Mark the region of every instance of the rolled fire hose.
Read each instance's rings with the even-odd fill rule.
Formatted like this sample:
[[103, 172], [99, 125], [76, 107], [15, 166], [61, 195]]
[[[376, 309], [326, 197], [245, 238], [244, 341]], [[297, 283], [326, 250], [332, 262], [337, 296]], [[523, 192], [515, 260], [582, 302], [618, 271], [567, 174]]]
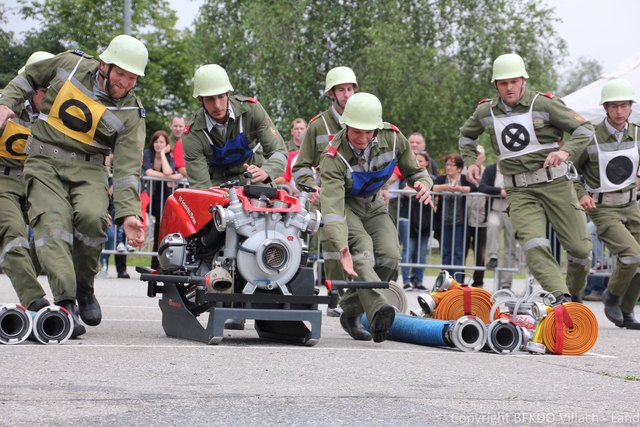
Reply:
[[381, 289], [379, 290], [385, 298], [389, 304], [393, 306], [398, 310], [403, 313], [408, 313], [408, 303], [406, 294], [402, 287], [394, 281], [389, 281], [389, 287], [386, 289]]
[[29, 311], [29, 313], [33, 319], [33, 330], [28, 339], [37, 341], [43, 344], [61, 344], [67, 341], [70, 337], [72, 333], [74, 325], [72, 316], [65, 308], [53, 305], [45, 307], [37, 312]]
[[33, 324], [32, 319], [26, 308], [18, 304], [7, 304], [0, 307], [0, 343], [9, 345], [18, 344], [26, 340], [32, 332]]
[[[486, 342], [486, 329], [484, 323], [476, 317], [470, 316], [464, 316], [457, 320], [440, 320], [423, 318], [397, 313], [387, 338], [390, 340], [437, 347], [455, 347], [464, 352], [478, 351], [483, 348]], [[363, 314], [362, 321], [365, 328], [369, 329], [370, 325], [367, 318]]]
[[551, 307], [547, 307], [547, 316], [540, 322], [533, 340], [543, 344], [550, 353], [566, 355], [581, 355], [589, 351], [595, 344], [598, 334], [598, 325], [596, 317], [588, 307], [579, 303], [568, 302]]
[[454, 282], [449, 290], [441, 292], [435, 292], [423, 297], [418, 297], [418, 301], [425, 313], [430, 314], [434, 319], [445, 320], [451, 320], [458, 319], [463, 316], [468, 315], [479, 317], [486, 324], [491, 322], [490, 314], [492, 305], [491, 298], [491, 293], [481, 288], [462, 286]]

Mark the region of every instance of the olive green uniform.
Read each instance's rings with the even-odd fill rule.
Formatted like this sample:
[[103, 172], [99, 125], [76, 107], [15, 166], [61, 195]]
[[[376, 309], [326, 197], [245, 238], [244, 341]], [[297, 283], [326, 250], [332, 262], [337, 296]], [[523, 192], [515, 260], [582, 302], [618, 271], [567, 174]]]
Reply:
[[35, 117], [30, 115], [25, 108], [17, 114], [20, 119], [14, 119], [0, 130], [0, 219], [0, 265], [9, 278], [18, 296], [20, 303], [25, 307], [45, 296], [45, 292], [37, 279], [39, 267], [36, 259], [28, 240], [26, 211], [27, 207], [23, 174], [23, 168], [26, 157], [24, 150], [32, 121]]
[[330, 108], [311, 119], [305, 132], [303, 141], [300, 147], [300, 152], [295, 164], [292, 169], [292, 175], [297, 185], [303, 184], [313, 188], [316, 184], [314, 177], [313, 168], [317, 168], [320, 164], [321, 156], [331, 140], [342, 128], [338, 121], [339, 117], [332, 106]]
[[607, 127], [604, 121], [596, 127], [595, 137], [585, 151], [578, 156], [574, 163], [579, 173], [583, 175], [587, 188], [579, 182], [575, 183], [578, 200], [589, 193], [596, 203], [596, 208], [590, 211], [589, 215], [597, 228], [598, 236], [616, 258], [616, 264], [607, 287], [610, 293], [621, 298], [621, 310], [625, 313], [631, 313], [640, 295], [640, 274], [636, 273], [640, 265], [640, 212], [636, 203], [635, 178], [637, 163], [634, 168], [629, 158], [625, 153], [620, 153], [620, 157], [613, 161], [606, 170], [611, 173], [610, 167], [616, 167], [616, 160], [621, 160], [628, 173], [628, 183], [618, 190], [609, 192], [594, 190], [601, 189], [601, 181], [599, 163], [600, 153], [614, 153], [623, 150], [639, 151], [637, 140], [639, 125], [629, 124], [627, 130], [619, 143]]
[[291, 152], [299, 150], [299, 147], [297, 146], [292, 138], [291, 140], [285, 142], [285, 146], [286, 146], [288, 152]]
[[[361, 166], [347, 139], [347, 130], [340, 131], [330, 144], [337, 150], [337, 154], [332, 156], [325, 151], [320, 163], [322, 184], [321, 201], [325, 237], [337, 250], [348, 247], [352, 255], [355, 270], [362, 281], [388, 281], [396, 277], [401, 256], [396, 230], [386, 208], [384, 200], [377, 194], [371, 197], [360, 197], [350, 195], [353, 184], [351, 173], [344, 160], [348, 162], [354, 171], [374, 171], [384, 169], [394, 157], [394, 140], [395, 142], [395, 159], [400, 170], [412, 186], [417, 180], [431, 188], [432, 181], [429, 175], [424, 169], [419, 167], [406, 138], [395, 128], [386, 123], [371, 144], [371, 151], [367, 166]], [[368, 318], [372, 319], [375, 312], [387, 302], [379, 291], [374, 289], [348, 290], [339, 303], [348, 317], [366, 312]]]
[[13, 108], [32, 96], [38, 88], [49, 87], [42, 103], [40, 116], [32, 126], [24, 169], [29, 220], [35, 232], [35, 242], [38, 258], [48, 276], [56, 305], [62, 301], [75, 301], [77, 295], [93, 295], [93, 281], [98, 269], [98, 259], [106, 239], [108, 196], [105, 157], [113, 151], [113, 168], [115, 223], [121, 224], [126, 216], [141, 216], [138, 188], [145, 132], [144, 111], [139, 100], [131, 91], [123, 99], [115, 100], [98, 88], [97, 75], [99, 62], [79, 51], [63, 53], [26, 67], [25, 73], [13, 79], [3, 92], [0, 104]]
[[183, 146], [188, 178], [191, 188], [204, 189], [232, 180], [239, 180], [243, 185], [245, 181], [243, 175], [246, 169], [240, 164], [226, 168], [220, 167], [214, 167], [210, 165], [213, 155], [211, 144], [215, 144], [218, 148], [222, 148], [228, 140], [235, 138], [240, 134], [240, 120], [244, 131], [255, 154], [244, 163], [261, 167], [268, 175], [271, 182], [283, 174], [287, 164], [287, 152], [282, 137], [275, 128], [269, 116], [261, 105], [252, 98], [236, 95], [229, 95], [229, 101], [235, 115], [235, 119], [229, 119], [225, 138], [216, 129], [208, 130], [204, 107], [196, 112], [192, 121], [188, 125], [183, 136]]
[[[560, 291], [564, 294], [579, 295], [585, 287], [590, 264], [591, 243], [587, 232], [585, 214], [579, 203], [571, 182], [563, 175], [547, 181], [532, 184], [533, 179], [525, 180], [534, 172], [542, 169], [549, 152], [558, 150], [557, 143], [563, 140], [563, 132], [571, 134], [561, 148], [570, 154], [569, 160], [577, 157], [587, 146], [593, 135], [593, 126], [567, 107], [551, 94], [540, 94], [527, 89], [517, 104], [510, 110], [499, 98], [482, 101], [460, 130], [459, 147], [466, 165], [475, 164], [477, 139], [485, 130], [489, 133], [493, 150], [496, 154], [501, 156], [500, 166], [507, 188], [510, 215], [518, 241], [525, 250], [527, 266], [544, 289], [550, 292]], [[566, 282], [552, 253], [549, 241], [546, 236], [547, 220], [551, 223], [568, 255], [568, 268]], [[522, 131], [522, 125], [512, 129], [505, 128], [499, 141], [495, 131], [499, 120], [511, 120], [514, 116], [531, 114], [530, 125], [533, 129], [532, 134]], [[533, 152], [526, 151], [533, 146], [534, 139], [540, 144], [540, 150]], [[505, 146], [510, 146], [515, 152], [513, 157], [505, 156]], [[519, 155], [518, 150], [525, 152]]]
[[[319, 167], [323, 151], [327, 148], [329, 143], [342, 128], [338, 121], [339, 116], [332, 106], [311, 119], [305, 133], [296, 162], [292, 169], [292, 174], [299, 189], [301, 183], [310, 187], [315, 187], [316, 183], [314, 179], [314, 169]], [[323, 267], [325, 278], [331, 280], [342, 280], [346, 278], [339, 260], [340, 257], [338, 251], [326, 237], [322, 227], [317, 234], [320, 244], [324, 262]]]

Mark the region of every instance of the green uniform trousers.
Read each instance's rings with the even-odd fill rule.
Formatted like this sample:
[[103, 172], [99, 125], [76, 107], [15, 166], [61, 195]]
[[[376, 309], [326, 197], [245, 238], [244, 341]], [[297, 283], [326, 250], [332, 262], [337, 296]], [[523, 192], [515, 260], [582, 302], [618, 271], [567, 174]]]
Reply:
[[66, 300], [75, 300], [77, 295], [89, 295], [93, 293], [93, 282], [98, 269], [99, 256], [106, 240], [108, 197], [108, 175], [105, 166], [79, 161], [61, 161], [40, 156], [28, 156], [24, 167], [27, 198], [29, 202], [29, 220], [35, 232], [35, 244], [38, 258], [48, 277], [56, 303]]
[[0, 265], [11, 281], [21, 304], [26, 307], [36, 300], [45, 296], [45, 292], [37, 279], [39, 268], [29, 244], [24, 211], [24, 206], [26, 199], [24, 193], [24, 183], [22, 179], [0, 176], [0, 215]]
[[[360, 198], [347, 198], [345, 207], [347, 220], [349, 248], [352, 256], [355, 270], [358, 274], [357, 281], [386, 281], [393, 280], [398, 275], [398, 267], [401, 257], [396, 228], [394, 226], [383, 201], [379, 199], [373, 202], [367, 201]], [[358, 289], [348, 290], [344, 297], [340, 300], [340, 304], [346, 314], [351, 315], [358, 315], [366, 311], [367, 318], [372, 319], [374, 314], [383, 305], [387, 303], [385, 298], [378, 289]]]
[[616, 255], [616, 264], [608, 284], [609, 292], [613, 295], [621, 297], [621, 310], [626, 313], [631, 313], [640, 295], [640, 275], [638, 271], [640, 264], [640, 212], [635, 201], [624, 206], [614, 207], [604, 207], [599, 206], [588, 213], [597, 228], [598, 237], [602, 240], [611, 253]]
[[[579, 203], [571, 181], [561, 178], [552, 182], [524, 187], [508, 188], [509, 213], [517, 239], [526, 254], [526, 264], [543, 289], [549, 292], [559, 292], [579, 296], [586, 286], [586, 280], [590, 267], [591, 242], [586, 226], [586, 215]], [[552, 254], [549, 241], [546, 236], [547, 220], [551, 223], [563, 248], [567, 251], [568, 264], [566, 282], [559, 266]]]

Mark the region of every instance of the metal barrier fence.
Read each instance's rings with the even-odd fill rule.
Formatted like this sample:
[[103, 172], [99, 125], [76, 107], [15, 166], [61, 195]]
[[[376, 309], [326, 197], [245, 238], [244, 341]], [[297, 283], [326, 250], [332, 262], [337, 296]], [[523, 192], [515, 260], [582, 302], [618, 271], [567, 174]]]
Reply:
[[[102, 253], [107, 254], [116, 254], [121, 255], [132, 254], [148, 256], [157, 256], [154, 236], [154, 232], [159, 226], [164, 209], [164, 201], [178, 188], [188, 187], [188, 181], [184, 178], [180, 180], [176, 180], [146, 176], [142, 176], [140, 180], [139, 190], [141, 194], [146, 193], [146, 196], [142, 195], [143, 205], [140, 210], [144, 209], [143, 215], [145, 216], [146, 232], [145, 246], [141, 249], [133, 249], [127, 245], [123, 228], [113, 224], [108, 231], [108, 239]], [[148, 204], [144, 203], [145, 198], [148, 200]], [[109, 212], [112, 216], [114, 212]]]
[[[407, 269], [426, 269], [474, 272], [474, 280], [479, 280], [487, 269], [486, 265], [491, 254], [486, 251], [487, 239], [498, 239], [497, 258], [499, 263], [494, 269], [494, 283], [497, 289], [502, 278], [508, 281], [511, 274], [523, 274], [524, 254], [518, 244], [513, 241], [513, 247], [505, 246], [505, 237], [509, 239], [514, 237], [501, 227], [494, 228], [487, 223], [494, 218], [492, 211], [493, 201], [501, 197], [480, 193], [466, 193], [432, 192], [434, 203], [439, 208], [437, 212], [414, 201], [415, 192], [411, 190], [391, 190], [390, 214], [395, 220], [403, 253], [401, 267]], [[146, 242], [144, 248], [132, 250], [126, 244], [121, 227], [113, 225], [110, 230], [113, 237], [105, 244], [104, 254], [132, 254], [150, 256], [157, 256], [154, 234], [158, 230], [166, 199], [177, 188], [188, 187], [187, 179], [177, 180], [143, 176], [140, 182], [140, 191], [148, 195], [148, 204], [145, 210], [146, 220]], [[592, 273], [598, 275], [609, 275], [614, 261], [598, 240], [594, 249], [594, 269]], [[563, 251], [550, 225], [548, 234], [554, 256], [565, 270]], [[316, 246], [314, 253], [316, 263], [320, 265], [323, 261], [320, 248]], [[408, 248], [419, 256], [409, 257]], [[463, 256], [456, 260], [456, 253]], [[464, 280], [458, 274], [456, 279]]]

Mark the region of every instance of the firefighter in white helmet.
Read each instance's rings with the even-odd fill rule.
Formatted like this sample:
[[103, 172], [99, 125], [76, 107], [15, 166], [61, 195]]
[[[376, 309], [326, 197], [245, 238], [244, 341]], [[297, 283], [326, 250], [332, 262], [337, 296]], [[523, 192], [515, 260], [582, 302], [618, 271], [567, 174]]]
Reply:
[[[582, 153], [593, 136], [593, 126], [550, 93], [538, 93], [527, 88], [528, 76], [523, 59], [514, 52], [499, 56], [494, 62], [492, 80], [499, 94], [496, 98], [482, 100], [460, 130], [459, 147], [467, 168], [467, 178], [476, 185], [481, 172], [476, 164], [478, 139], [485, 131], [489, 134], [493, 151], [500, 159], [500, 166], [506, 188], [510, 215], [518, 240], [525, 251], [527, 266], [544, 289], [555, 294], [559, 303], [580, 299], [590, 267], [591, 242], [587, 231], [584, 210], [580, 207], [570, 179], [572, 168], [568, 162]], [[568, 265], [566, 279], [552, 253], [550, 243], [546, 235], [547, 221], [551, 223], [563, 247], [567, 252]], [[565, 132], [570, 135], [566, 141], [562, 141]]]
[[73, 338], [85, 333], [86, 329], [78, 319], [78, 312], [85, 325], [96, 326], [101, 322], [102, 312], [94, 293], [94, 278], [98, 270], [98, 259], [106, 239], [109, 196], [107, 189], [108, 172], [105, 164], [107, 156], [113, 151], [113, 169], [115, 216], [116, 223], [123, 226], [130, 244], [140, 246], [145, 242], [138, 189], [142, 150], [145, 137], [145, 113], [140, 101], [133, 92], [139, 76], [143, 76], [148, 59], [147, 49], [142, 42], [128, 35], [120, 35], [113, 38], [98, 60], [78, 50], [66, 52], [26, 66], [25, 71], [10, 82], [0, 99], [0, 126], [13, 116], [12, 111], [41, 88], [48, 88], [39, 117], [33, 125], [26, 151], [28, 156], [23, 169], [29, 207], [28, 216], [35, 233], [35, 243], [38, 258], [49, 279], [55, 303], [66, 308], [74, 318]]
[[260, 103], [254, 98], [235, 94], [225, 69], [217, 64], [202, 65], [195, 73], [193, 95], [202, 105], [186, 128], [183, 137], [184, 155], [190, 187], [203, 189], [232, 180], [240, 180], [244, 183], [243, 173], [248, 172], [252, 174], [252, 183], [274, 186], [274, 180], [284, 173], [287, 163], [287, 152], [283, 139], [275, 127], [271, 119]]
[[630, 123], [629, 119], [635, 99], [635, 91], [628, 81], [621, 79], [609, 80], [603, 87], [600, 102], [606, 113], [606, 119], [596, 126], [594, 135], [589, 146], [575, 161], [575, 166], [584, 178], [584, 184], [578, 181], [574, 184], [582, 207], [586, 210], [597, 228], [598, 237], [616, 258], [616, 263], [607, 287], [603, 294], [604, 309], [606, 317], [617, 326], [632, 329], [640, 329], [640, 323], [635, 319], [633, 311], [640, 294], [640, 275], [637, 270], [640, 266], [640, 214], [636, 202], [636, 173], [638, 169], [640, 156], [638, 144], [639, 128], [638, 124]]

